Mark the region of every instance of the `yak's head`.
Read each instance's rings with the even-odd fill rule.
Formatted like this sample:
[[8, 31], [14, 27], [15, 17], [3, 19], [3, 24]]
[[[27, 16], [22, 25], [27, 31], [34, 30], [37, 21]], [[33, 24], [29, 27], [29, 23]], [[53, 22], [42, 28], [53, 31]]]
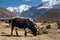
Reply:
[[30, 24], [29, 28], [32, 32], [32, 33], [35, 37], [37, 34], [37, 28], [35, 26], [35, 22], [34, 24], [31, 20], [30, 22]]

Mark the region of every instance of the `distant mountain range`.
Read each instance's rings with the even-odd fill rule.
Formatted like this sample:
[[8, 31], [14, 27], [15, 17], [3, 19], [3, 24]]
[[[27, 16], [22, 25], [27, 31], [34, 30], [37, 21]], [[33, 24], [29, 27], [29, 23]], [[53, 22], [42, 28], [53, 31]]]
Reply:
[[21, 13], [25, 11], [30, 10], [28, 9], [32, 7], [31, 6], [25, 5], [21, 5], [17, 7], [11, 7], [5, 8], [8, 10], [15, 13], [16, 13], [19, 17]]
[[18, 7], [11, 7], [5, 8], [8, 10], [17, 14], [18, 16], [23, 17], [28, 17], [33, 18], [33, 19], [38, 17], [39, 16], [40, 16], [48, 10], [49, 9], [44, 8], [40, 8], [40, 9], [37, 7], [32, 7], [28, 5], [22, 5]]
[[15, 13], [19, 16], [22, 17], [29, 17], [35, 19], [42, 16], [43, 15], [47, 12], [51, 10], [51, 9], [60, 8], [60, 1], [58, 0], [59, 1], [55, 0], [55, 1], [50, 2], [52, 1], [49, 2], [49, 1], [41, 3], [41, 4], [36, 7], [34, 7], [27, 5], [24, 4], [19, 6], [20, 7], [11, 7], [5, 8], [8, 10]]

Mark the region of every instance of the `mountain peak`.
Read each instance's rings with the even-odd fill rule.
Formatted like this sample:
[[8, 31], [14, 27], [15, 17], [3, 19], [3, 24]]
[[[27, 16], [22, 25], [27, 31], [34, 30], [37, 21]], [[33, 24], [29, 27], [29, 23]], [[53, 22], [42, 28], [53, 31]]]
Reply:
[[25, 11], [29, 9], [30, 7], [31, 9], [31, 6], [23, 4], [24, 5], [21, 5], [17, 7], [9, 7], [5, 9], [12, 11], [10, 12], [18, 12], [22, 13], [20, 12]]
[[42, 2], [47, 2], [48, 1], [49, 2], [49, 6], [50, 5], [60, 4], [60, 0], [46, 0], [42, 0]]
[[28, 9], [32, 7], [28, 5], [20, 5], [19, 8], [20, 12], [28, 10]]
[[[55, 7], [58, 8], [58, 6], [56, 5], [60, 5], [60, 0], [42, 0], [42, 6], [38, 7], [38, 9], [45, 8], [55, 8]], [[57, 6], [57, 7], [56, 7], [56, 6]]]

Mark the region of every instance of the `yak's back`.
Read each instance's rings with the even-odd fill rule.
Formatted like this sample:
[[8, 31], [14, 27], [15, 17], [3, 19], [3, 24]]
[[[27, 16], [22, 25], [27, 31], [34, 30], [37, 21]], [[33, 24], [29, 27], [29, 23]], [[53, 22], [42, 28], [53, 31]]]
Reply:
[[31, 21], [29, 19], [23, 18], [16, 18], [12, 19], [12, 21], [16, 22], [20, 22]]

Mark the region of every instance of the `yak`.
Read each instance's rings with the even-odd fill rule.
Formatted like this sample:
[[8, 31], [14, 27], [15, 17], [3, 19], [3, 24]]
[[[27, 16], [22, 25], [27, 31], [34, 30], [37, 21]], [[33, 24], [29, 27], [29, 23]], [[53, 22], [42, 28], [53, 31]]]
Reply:
[[[27, 36], [27, 33], [26, 28], [30, 29], [31, 30], [33, 35], [36, 36], [37, 34], [37, 28], [35, 26], [34, 22], [26, 18], [15, 18], [11, 20], [10, 21], [12, 27], [11, 28], [11, 35], [13, 35], [13, 31], [14, 27], [18, 27], [18, 28], [22, 29], [21, 28], [25, 30], [25, 31], [24, 35]], [[15, 32], [16, 30], [16, 35], [18, 36], [17, 28], [16, 28]]]

